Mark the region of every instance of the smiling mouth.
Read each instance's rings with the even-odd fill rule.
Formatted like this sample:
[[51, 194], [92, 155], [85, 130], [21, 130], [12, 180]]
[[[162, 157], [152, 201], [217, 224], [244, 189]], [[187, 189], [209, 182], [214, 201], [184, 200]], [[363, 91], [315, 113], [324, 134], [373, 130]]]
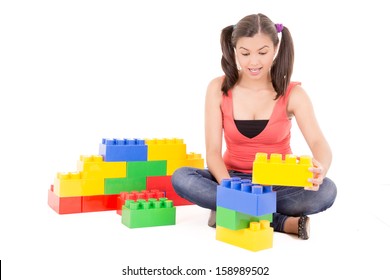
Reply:
[[255, 73], [259, 72], [261, 69], [262, 68], [248, 68], [250, 72]]

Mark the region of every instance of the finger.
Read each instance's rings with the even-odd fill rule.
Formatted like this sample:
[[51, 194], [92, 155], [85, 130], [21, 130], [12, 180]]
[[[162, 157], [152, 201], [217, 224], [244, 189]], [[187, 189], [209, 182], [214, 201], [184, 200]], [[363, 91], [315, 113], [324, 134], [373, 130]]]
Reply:
[[323, 180], [323, 177], [321, 176], [319, 176], [315, 178], [310, 178], [307, 180], [313, 184], [313, 186], [316, 185], [318, 186], [322, 184]]
[[323, 168], [321, 167], [311, 167], [310, 166], [309, 171], [314, 173], [321, 174], [323, 173]]
[[314, 167], [317, 167], [321, 164], [314, 158], [312, 158], [312, 163]]
[[306, 190], [313, 191], [318, 191], [319, 190], [319, 186], [318, 185], [314, 185], [311, 187], [307, 187], [303, 188]]

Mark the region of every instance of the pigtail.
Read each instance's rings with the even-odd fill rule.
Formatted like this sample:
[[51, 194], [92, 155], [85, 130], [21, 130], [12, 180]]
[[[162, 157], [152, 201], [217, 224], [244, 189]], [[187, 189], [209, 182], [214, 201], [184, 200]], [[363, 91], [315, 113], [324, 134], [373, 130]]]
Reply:
[[224, 95], [227, 95], [228, 90], [230, 90], [236, 83], [239, 77], [239, 73], [238, 72], [236, 63], [234, 47], [232, 43], [232, 36], [235, 26], [231, 25], [226, 27], [222, 30], [220, 40], [222, 52], [221, 64], [223, 72], [225, 73], [225, 77], [222, 84], [221, 89]]
[[289, 85], [293, 70], [294, 56], [294, 50], [293, 41], [290, 33], [288, 29], [284, 26], [281, 32], [282, 36], [281, 37], [279, 49], [273, 65], [271, 69], [271, 75], [272, 83], [274, 88], [277, 93], [276, 99], [284, 95]]

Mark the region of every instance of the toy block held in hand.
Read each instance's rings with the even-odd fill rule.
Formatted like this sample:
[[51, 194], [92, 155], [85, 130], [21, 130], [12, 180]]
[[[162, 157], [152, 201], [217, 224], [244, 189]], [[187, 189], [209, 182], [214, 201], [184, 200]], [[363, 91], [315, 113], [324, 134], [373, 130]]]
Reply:
[[281, 154], [271, 154], [269, 158], [267, 153], [257, 153], [253, 166], [253, 183], [266, 185], [281, 186], [306, 187], [310, 187], [313, 185], [308, 180], [313, 177], [313, 173], [308, 169], [313, 166], [311, 156], [302, 156], [298, 158], [296, 156], [289, 154], [285, 155], [284, 161]]

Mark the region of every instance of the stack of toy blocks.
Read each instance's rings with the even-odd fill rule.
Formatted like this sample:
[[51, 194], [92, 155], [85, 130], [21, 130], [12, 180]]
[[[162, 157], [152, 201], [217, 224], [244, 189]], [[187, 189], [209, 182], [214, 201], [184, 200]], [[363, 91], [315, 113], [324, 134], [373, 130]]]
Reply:
[[276, 210], [276, 192], [273, 191], [271, 186], [263, 186], [254, 184], [249, 180], [235, 177], [228, 179], [224, 179], [217, 188], [216, 232], [216, 239], [251, 251], [256, 251], [271, 248], [273, 241], [273, 228], [269, 226], [272, 221], [272, 215]]
[[273, 239], [273, 229], [270, 225], [273, 214], [276, 210], [276, 192], [272, 191], [272, 186], [301, 187], [310, 187], [313, 185], [308, 180], [314, 176], [309, 169], [312, 165], [312, 158], [309, 156], [302, 156], [298, 157], [294, 155], [288, 154], [284, 156], [280, 154], [275, 154], [257, 153], [253, 165], [252, 181], [235, 178], [225, 179], [217, 188], [217, 226], [216, 230], [217, 240], [223, 241], [252, 251], [256, 251], [272, 247]]
[[[187, 166], [204, 168], [204, 162], [200, 154], [186, 153], [186, 146], [182, 139], [110, 139], [104, 138], [99, 146], [99, 155], [81, 156], [77, 164], [77, 172], [58, 173], [48, 192], [48, 203], [50, 207], [60, 214], [113, 210], [118, 210], [118, 197], [121, 193], [134, 191], [153, 190], [158, 186], [161, 191], [169, 194], [171, 200], [176, 206], [175, 198], [179, 196], [174, 191], [169, 178], [178, 167]], [[157, 177], [147, 186], [148, 177]], [[183, 205], [192, 203], [179, 198]]]

